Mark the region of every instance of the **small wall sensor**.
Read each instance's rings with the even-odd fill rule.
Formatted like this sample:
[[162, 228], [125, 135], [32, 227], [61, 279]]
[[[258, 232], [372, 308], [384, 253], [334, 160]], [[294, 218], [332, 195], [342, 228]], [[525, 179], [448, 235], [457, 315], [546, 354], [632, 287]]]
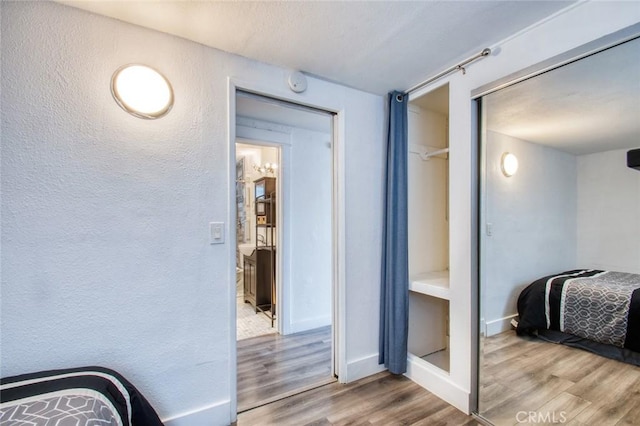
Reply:
[[300, 93], [305, 91], [307, 87], [307, 82], [306, 78], [304, 74], [298, 71], [294, 71], [289, 75], [288, 82], [290, 88], [293, 92]]

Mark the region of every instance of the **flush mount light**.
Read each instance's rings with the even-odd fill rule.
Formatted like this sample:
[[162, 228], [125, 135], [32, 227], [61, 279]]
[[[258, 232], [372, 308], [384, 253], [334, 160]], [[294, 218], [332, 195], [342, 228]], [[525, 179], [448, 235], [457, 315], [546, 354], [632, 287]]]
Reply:
[[508, 152], [504, 152], [502, 156], [501, 161], [501, 167], [503, 174], [507, 177], [511, 177], [517, 172], [518, 168], [518, 161], [517, 157], [513, 154]]
[[114, 98], [120, 107], [129, 113], [137, 117], [147, 119], [157, 119], [167, 114], [173, 106], [174, 97], [172, 88], [169, 82], [161, 73], [150, 67], [138, 64], [131, 64], [120, 67], [113, 75], [111, 81], [111, 90]]

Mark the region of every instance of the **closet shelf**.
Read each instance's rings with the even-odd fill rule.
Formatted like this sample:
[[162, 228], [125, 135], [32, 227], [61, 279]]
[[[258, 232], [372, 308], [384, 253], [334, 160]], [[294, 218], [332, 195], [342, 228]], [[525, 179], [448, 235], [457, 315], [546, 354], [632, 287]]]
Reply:
[[448, 269], [443, 271], [435, 271], [423, 273], [410, 277], [409, 290], [414, 292], [423, 294], [442, 299], [449, 300], [449, 273]]

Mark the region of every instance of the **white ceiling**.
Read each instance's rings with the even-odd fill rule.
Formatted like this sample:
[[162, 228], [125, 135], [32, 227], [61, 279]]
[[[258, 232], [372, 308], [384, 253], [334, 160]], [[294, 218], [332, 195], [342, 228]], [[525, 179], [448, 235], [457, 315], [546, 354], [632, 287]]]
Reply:
[[576, 155], [586, 154], [616, 149], [640, 147], [640, 38], [626, 43], [485, 96], [483, 103], [487, 116], [487, 129], [532, 142], [549, 146]]
[[569, 5], [569, 1], [418, 1], [410, 2], [388, 1], [230, 1], [67, 1], [58, 2], [181, 37], [229, 52], [287, 68], [300, 70], [325, 79], [377, 94], [384, 94], [391, 90], [405, 90], [425, 79]]

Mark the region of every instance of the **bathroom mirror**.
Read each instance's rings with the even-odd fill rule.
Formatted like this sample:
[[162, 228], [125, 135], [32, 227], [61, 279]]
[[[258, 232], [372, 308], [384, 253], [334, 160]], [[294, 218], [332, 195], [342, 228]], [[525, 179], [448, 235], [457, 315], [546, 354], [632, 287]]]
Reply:
[[[495, 425], [536, 424], [635, 425], [640, 417], [640, 349], [640, 322], [640, 312], [634, 313], [634, 303], [640, 301], [640, 250], [640, 172], [626, 166], [626, 151], [640, 147], [640, 38], [625, 41], [483, 96], [479, 101], [481, 114], [479, 242], [480, 250], [478, 416]], [[516, 157], [518, 168], [512, 173], [504, 173], [503, 160], [508, 152]], [[623, 290], [618, 305], [604, 304], [614, 286]], [[548, 327], [562, 329], [559, 333], [543, 330]]]

